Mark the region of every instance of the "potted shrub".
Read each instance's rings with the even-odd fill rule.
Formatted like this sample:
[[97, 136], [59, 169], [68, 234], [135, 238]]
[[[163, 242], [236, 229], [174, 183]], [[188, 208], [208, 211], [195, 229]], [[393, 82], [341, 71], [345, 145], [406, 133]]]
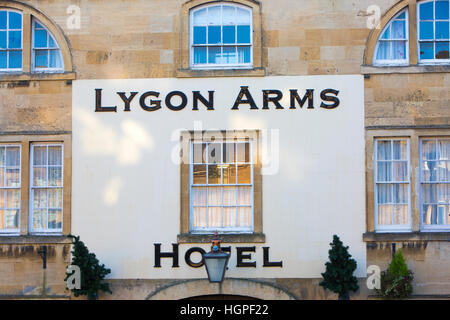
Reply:
[[[80, 267], [81, 284], [81, 288], [69, 289], [74, 293], [75, 297], [82, 295], [87, 295], [88, 300], [96, 300], [98, 297], [98, 292], [101, 291], [112, 293], [108, 283], [104, 281], [105, 276], [111, 272], [111, 269], [105, 268], [105, 264], [100, 264], [94, 253], [90, 253], [88, 249], [78, 236], [69, 235], [69, 237], [73, 239], [73, 245], [71, 266], [72, 265]], [[73, 274], [67, 272], [66, 274], [65, 281]]]
[[396, 251], [396, 252], [387, 270], [381, 272], [380, 279], [380, 289], [376, 289], [377, 295], [385, 299], [403, 299], [409, 297], [412, 293], [412, 282], [414, 278], [413, 272], [410, 270], [408, 268], [404, 258], [401, 249]]
[[357, 278], [353, 274], [357, 267], [357, 263], [351, 256], [348, 252], [349, 246], [345, 247], [337, 235], [333, 235], [333, 242], [329, 244], [332, 246], [329, 252], [329, 262], [325, 262], [326, 270], [322, 275], [323, 279], [320, 283], [322, 287], [338, 294], [339, 300], [349, 300], [349, 291], [356, 291], [360, 288], [357, 283]]

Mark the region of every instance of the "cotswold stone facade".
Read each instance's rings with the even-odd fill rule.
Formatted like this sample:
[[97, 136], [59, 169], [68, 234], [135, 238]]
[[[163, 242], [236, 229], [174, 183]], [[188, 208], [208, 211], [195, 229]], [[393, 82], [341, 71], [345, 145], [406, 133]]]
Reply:
[[[365, 219], [366, 229], [357, 235], [364, 241], [366, 266], [377, 265], [384, 271], [396, 249], [402, 248], [408, 266], [415, 273], [414, 294], [419, 297], [449, 298], [450, 294], [450, 229], [431, 231], [423, 228], [421, 185], [421, 142], [425, 137], [444, 139], [450, 138], [450, 62], [424, 65], [419, 62], [417, 43], [417, 9], [422, 1], [408, 0], [345, 1], [341, 0], [228, 0], [224, 1], [188, 0], [34, 0], [12, 1], [0, 0], [0, 10], [11, 10], [22, 13], [22, 71], [0, 70], [0, 146], [12, 145], [21, 146], [20, 177], [20, 211], [15, 234], [0, 233], [0, 298], [72, 298], [64, 283], [65, 270], [70, 262], [70, 241], [66, 236], [72, 233], [73, 209], [77, 204], [72, 201], [72, 167], [78, 165], [72, 160], [78, 156], [72, 153], [72, 141], [77, 133], [72, 129], [73, 87], [77, 80], [118, 79], [122, 80], [167, 78], [191, 80], [195, 84], [198, 79], [234, 78], [240, 86], [251, 79], [263, 79], [270, 76], [302, 76], [359, 75], [364, 77], [364, 112], [365, 142], [365, 200], [365, 209], [358, 214]], [[100, 299], [175, 299], [214, 294], [238, 295], [264, 299], [336, 299], [336, 295], [319, 287], [320, 277], [295, 277], [227, 278], [222, 286], [208, 283], [203, 276], [175, 280], [167, 267], [167, 277], [143, 279], [139, 277], [110, 278], [113, 294], [100, 295]], [[213, 3], [242, 5], [252, 9], [252, 68], [195, 69], [190, 66], [190, 9]], [[409, 230], [376, 230], [376, 187], [374, 161], [376, 139], [407, 139], [409, 143]], [[31, 218], [36, 199], [31, 197], [33, 190], [31, 153], [34, 145], [62, 144], [63, 172], [60, 180], [62, 191], [61, 227], [54, 233], [34, 232]], [[394, 16], [404, 9], [408, 10], [408, 65], [374, 65], [377, 42], [381, 33]], [[35, 70], [32, 28], [34, 19], [43, 24], [59, 45], [63, 69], [48, 72]], [[366, 277], [359, 276], [360, 290], [352, 295], [352, 299], [366, 299], [374, 293], [366, 287]], [[371, 28], [370, 20], [380, 14], [379, 28]], [[269, 213], [262, 208], [262, 233]], [[237, 239], [234, 245], [253, 246], [252, 242]], [[46, 270], [40, 252], [45, 246], [47, 251]], [[272, 239], [268, 237], [253, 241], [267, 245]], [[299, 136], [314, 135], [318, 132], [301, 132], [299, 127]], [[369, 8], [375, 4], [378, 9], [371, 16]], [[153, 260], [133, 262], [146, 263], [153, 269]], [[170, 243], [163, 243], [164, 251], [170, 251]], [[331, 236], [320, 240], [325, 243], [331, 242]], [[182, 190], [180, 197], [188, 197], [187, 191]], [[264, 190], [258, 199], [264, 204]], [[325, 249], [321, 256], [325, 263], [327, 253]], [[100, 222], [98, 229], [100, 238], [103, 231]], [[305, 105], [298, 112], [309, 112]], [[120, 237], [130, 237], [115, 230]], [[98, 255], [102, 263], [106, 256]]]

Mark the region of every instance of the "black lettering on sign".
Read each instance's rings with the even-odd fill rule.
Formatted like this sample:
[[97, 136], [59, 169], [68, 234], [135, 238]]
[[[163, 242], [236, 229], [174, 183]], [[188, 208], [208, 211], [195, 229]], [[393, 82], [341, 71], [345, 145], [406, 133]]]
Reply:
[[115, 106], [107, 106], [103, 107], [102, 104], [102, 89], [95, 89], [96, 96], [95, 97], [95, 112], [117, 112], [117, 107]]
[[173, 250], [172, 252], [161, 252], [161, 245], [160, 243], [156, 243], [154, 244], [155, 248], [155, 262], [154, 267], [158, 267], [157, 268], [161, 267], [161, 258], [171, 258], [173, 259], [172, 268], [174, 268], [179, 267], [178, 258], [178, 244], [174, 243], [172, 244]]
[[[207, 253], [201, 248], [197, 247], [193, 247], [189, 249], [188, 249], [185, 254], [185, 260], [186, 264], [194, 268], [198, 268], [203, 266], [204, 265], [204, 261], [203, 254]], [[197, 252], [200, 253], [202, 258], [201, 259], [199, 262], [194, 262], [191, 260], [191, 256], [193, 252]]]
[[296, 107], [296, 101], [299, 105], [301, 109], [307, 100], [308, 100], [308, 109], [313, 109], [314, 107], [314, 102], [313, 97], [314, 89], [307, 89], [305, 94], [302, 99], [298, 94], [298, 90], [296, 89], [290, 89], [290, 109], [295, 109]]
[[282, 261], [276, 262], [270, 262], [269, 253], [269, 251], [270, 247], [263, 247], [263, 267], [282, 267]]
[[[248, 91], [248, 86], [241, 86], [241, 89], [235, 102], [232, 108], [232, 110], [238, 110], [240, 104], [248, 104], [250, 105], [250, 109], [258, 109], [254, 100], [249, 90]], [[245, 95], [245, 100], [244, 98]]]
[[148, 91], [141, 95], [140, 100], [140, 105], [143, 110], [148, 111], [153, 111], [157, 110], [161, 108], [161, 101], [159, 100], [154, 100], [150, 99], [150, 105], [147, 105], [145, 101], [146, 98], [150, 96], [152, 96], [158, 98], [159, 96], [159, 92], [152, 91]]
[[[166, 97], [165, 102], [166, 106], [171, 110], [175, 111], [179, 111], [183, 109], [187, 104], [187, 98], [185, 94], [183, 92], [179, 91], [173, 91], [169, 93], [168, 93]], [[173, 105], [171, 101], [172, 97], [174, 97], [175, 96], [179, 96], [181, 99], [181, 103], [177, 106]]]
[[[331, 101], [334, 103], [332, 104], [326, 104], [323, 102], [322, 102], [320, 107], [322, 108], [329, 109], [333, 109], [339, 106], [340, 102], [339, 98], [337, 98], [339, 91], [334, 89], [326, 89], [322, 91], [320, 95], [322, 100], [327, 102]], [[335, 95], [333, 96], [329, 96], [329, 94]]]
[[[283, 96], [282, 92], [278, 90], [263, 90], [263, 108], [261, 109], [269, 109], [268, 104], [269, 106], [269, 102], [273, 102], [276, 107], [276, 109], [284, 109], [280, 103], [279, 104], [279, 100], [281, 100]], [[274, 96], [269, 96], [271, 95], [276, 95]]]
[[238, 247], [236, 248], [237, 254], [237, 267], [256, 267], [256, 262], [254, 261], [242, 261], [244, 260], [248, 260], [252, 259], [251, 254], [244, 254], [244, 252], [253, 252], [257, 251], [255, 246], [252, 247]]
[[199, 91], [193, 91], [193, 109], [191, 110], [198, 110], [198, 103], [199, 101], [207, 107], [207, 110], [214, 110], [214, 91], [208, 91], [209, 95], [208, 101], [205, 97], [204, 97], [201, 95]]
[[130, 96], [128, 97], [126, 97], [126, 93], [124, 92], [117, 92], [117, 93], [121, 98], [124, 103], [124, 111], [131, 111], [130, 106], [130, 104], [133, 99], [138, 93], [139, 92], [130, 92]]

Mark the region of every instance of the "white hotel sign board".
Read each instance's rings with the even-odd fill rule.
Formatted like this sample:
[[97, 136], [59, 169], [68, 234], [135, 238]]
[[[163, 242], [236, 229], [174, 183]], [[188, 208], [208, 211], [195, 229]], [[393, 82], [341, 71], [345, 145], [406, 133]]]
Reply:
[[[357, 276], [365, 276], [366, 251], [362, 238], [365, 227], [364, 91], [362, 75], [342, 75], [336, 76], [288, 76], [255, 78], [139, 79], [79, 80], [73, 82], [72, 203], [72, 233], [79, 236], [106, 266], [112, 269], [111, 278], [129, 279], [136, 278], [205, 278], [205, 268], [192, 268], [185, 263], [184, 254], [190, 247], [197, 246], [209, 251], [209, 245], [179, 244], [179, 267], [172, 269], [172, 259], [162, 258], [160, 268], [154, 268], [155, 243], [160, 243], [162, 252], [170, 252], [180, 232], [180, 168], [174, 157], [181, 130], [259, 130], [267, 134], [274, 150], [280, 150], [263, 165], [262, 192], [263, 232], [266, 236], [266, 244], [229, 244], [233, 248], [226, 277], [254, 278], [318, 278], [324, 270], [333, 234], [338, 234], [358, 263]], [[251, 261], [256, 261], [256, 267], [236, 267], [235, 246], [254, 246], [257, 250], [251, 254]], [[263, 268], [263, 247], [270, 247], [270, 261], [282, 261], [282, 267]], [[199, 256], [192, 255], [192, 261], [199, 261]]]

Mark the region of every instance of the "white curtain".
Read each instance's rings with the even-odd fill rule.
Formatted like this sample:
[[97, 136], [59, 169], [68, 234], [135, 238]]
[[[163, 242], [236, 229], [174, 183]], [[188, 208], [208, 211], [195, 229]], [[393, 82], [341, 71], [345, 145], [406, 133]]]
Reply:
[[[18, 223], [20, 208], [20, 165], [21, 161], [20, 156], [20, 148], [17, 146], [4, 146], [0, 148], [0, 224], [0, 229], [14, 229], [18, 228]], [[8, 186], [8, 190], [4, 188]]]

